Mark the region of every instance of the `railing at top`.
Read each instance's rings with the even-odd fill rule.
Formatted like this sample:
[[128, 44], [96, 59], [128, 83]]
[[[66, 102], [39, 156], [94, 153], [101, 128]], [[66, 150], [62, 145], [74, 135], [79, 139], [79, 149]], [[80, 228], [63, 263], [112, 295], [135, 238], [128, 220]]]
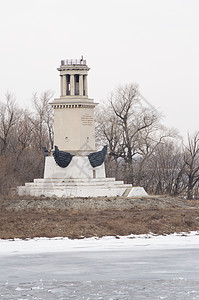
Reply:
[[65, 60], [61, 60], [61, 66], [70, 65], [86, 65], [86, 60], [82, 59], [67, 59]]

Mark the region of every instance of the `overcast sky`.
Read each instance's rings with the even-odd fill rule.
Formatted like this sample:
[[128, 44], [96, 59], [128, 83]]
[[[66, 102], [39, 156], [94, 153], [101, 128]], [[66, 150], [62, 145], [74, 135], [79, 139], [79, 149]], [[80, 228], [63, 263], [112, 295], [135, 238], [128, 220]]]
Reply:
[[111, 92], [120, 84], [137, 82], [141, 93], [149, 102], [165, 115], [165, 125], [172, 127], [176, 127], [184, 137], [187, 131], [193, 132], [199, 129], [199, 35], [199, 0], [193, 0], [63, 0], [0, 0], [0, 36], [1, 44], [0, 67], [0, 100], [2, 101], [6, 92], [9, 91], [13, 93], [21, 107], [29, 107], [31, 103], [32, 93], [36, 91], [41, 92], [51, 88], [55, 93], [55, 97], [59, 96], [59, 73], [56, 69], [60, 64], [61, 59], [74, 58], [79, 58], [83, 55], [91, 69], [89, 73], [89, 97], [100, 103], [106, 100]]

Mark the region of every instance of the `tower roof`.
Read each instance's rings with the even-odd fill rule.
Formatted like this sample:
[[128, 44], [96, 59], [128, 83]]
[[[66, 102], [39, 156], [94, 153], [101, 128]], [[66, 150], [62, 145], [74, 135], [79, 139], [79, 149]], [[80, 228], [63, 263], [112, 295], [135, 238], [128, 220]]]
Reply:
[[81, 65], [86, 66], [86, 60], [83, 59], [83, 57], [80, 59], [69, 59], [61, 60], [61, 66], [76, 65]]

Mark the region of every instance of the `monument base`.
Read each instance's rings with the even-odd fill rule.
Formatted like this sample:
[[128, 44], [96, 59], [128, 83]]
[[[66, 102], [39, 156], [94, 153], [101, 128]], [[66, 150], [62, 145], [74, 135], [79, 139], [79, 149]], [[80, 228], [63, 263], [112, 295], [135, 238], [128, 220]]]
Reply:
[[87, 156], [74, 156], [71, 161], [69, 165], [65, 168], [62, 168], [57, 165], [53, 157], [49, 156], [45, 158], [45, 162], [44, 177], [45, 179], [54, 178], [58, 178], [79, 179], [83, 179], [100, 178], [104, 178], [106, 177], [104, 164], [95, 168], [91, 166]]
[[132, 197], [147, 196], [147, 194], [142, 187], [133, 188], [131, 184], [126, 184], [122, 181], [115, 181], [115, 178], [106, 178], [104, 164], [95, 168], [91, 166], [87, 156], [75, 156], [66, 168], [61, 168], [55, 163], [54, 158], [50, 156], [46, 158], [45, 162], [44, 179], [34, 179], [34, 182], [30, 183], [25, 183], [25, 186], [18, 187], [18, 195], [23, 196], [29, 195], [39, 197], [39, 196], [52, 197], [91, 197], [114, 197], [119, 196]]
[[18, 187], [18, 191], [19, 195], [24, 196], [22, 195], [41, 196], [50, 197], [54, 196], [59, 197], [92, 197], [105, 196], [110, 197], [117, 196], [121, 196], [125, 193], [126, 189], [131, 188], [131, 185], [125, 184], [121, 181], [117, 181], [113, 178], [95, 179], [70, 179], [62, 178], [56, 179], [50, 178], [52, 179], [35, 179], [33, 183], [26, 183], [25, 186]]

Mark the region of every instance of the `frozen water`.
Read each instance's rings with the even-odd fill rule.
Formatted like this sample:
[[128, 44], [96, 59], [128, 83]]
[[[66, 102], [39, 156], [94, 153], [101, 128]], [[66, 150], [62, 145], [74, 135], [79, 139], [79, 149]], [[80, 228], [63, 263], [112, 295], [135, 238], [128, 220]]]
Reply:
[[58, 281], [54, 280], [50, 281], [42, 281], [42, 280], [31, 282], [20, 283], [20, 286], [15, 284], [9, 284], [5, 285], [0, 288], [0, 299], [21, 299], [25, 300], [34, 299], [52, 300], [59, 299], [65, 300], [66, 299], [74, 299], [78, 300], [82, 299], [87, 300], [140, 300], [149, 299], [154, 300], [158, 299], [179, 300], [199, 299], [199, 285], [197, 280], [188, 280], [176, 278], [172, 280], [143, 280], [121, 281], [112, 280], [108, 281], [78, 281], [74, 282], [70, 281]]
[[107, 237], [103, 239], [89, 239], [78, 241], [71, 241], [67, 239], [38, 239], [27, 241], [0, 241], [0, 299], [19, 300], [40, 299], [49, 300], [53, 299], [122, 300], [142, 300], [147, 299], [154, 300], [159, 299], [180, 300], [199, 299], [199, 238], [197, 233], [191, 233], [190, 235], [161, 237], [153, 236], [126, 237], [118, 239]]

